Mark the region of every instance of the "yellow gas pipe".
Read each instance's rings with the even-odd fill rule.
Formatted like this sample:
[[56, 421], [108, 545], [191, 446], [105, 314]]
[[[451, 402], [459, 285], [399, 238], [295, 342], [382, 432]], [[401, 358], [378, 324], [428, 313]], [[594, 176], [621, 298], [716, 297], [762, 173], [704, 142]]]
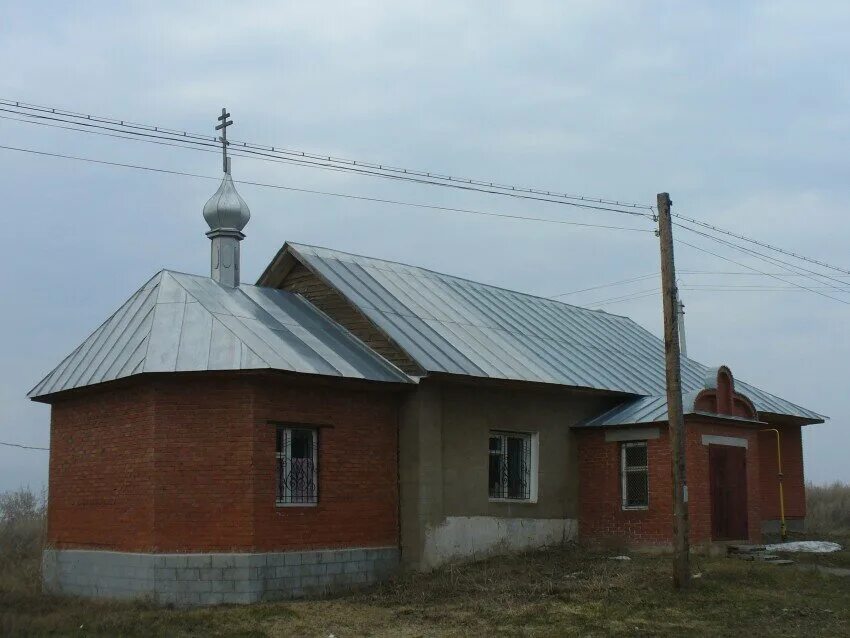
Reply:
[[776, 436], [777, 450], [777, 460], [780, 506], [780, 529], [781, 539], [783, 542], [787, 540], [787, 530], [785, 518], [785, 512], [783, 486], [783, 478], [781, 456], [781, 440], [779, 430], [774, 428], [768, 428], [760, 430], [764, 432], [774, 432]]

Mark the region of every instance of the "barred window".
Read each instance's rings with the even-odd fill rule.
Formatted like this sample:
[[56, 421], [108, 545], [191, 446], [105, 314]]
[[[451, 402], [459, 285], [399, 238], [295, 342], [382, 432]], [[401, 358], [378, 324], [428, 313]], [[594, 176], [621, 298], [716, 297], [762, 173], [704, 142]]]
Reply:
[[648, 458], [646, 441], [634, 441], [621, 443], [621, 467], [622, 505], [623, 509], [646, 509], [648, 505]]
[[283, 426], [278, 426], [276, 434], [276, 473], [277, 477], [276, 500], [277, 505], [313, 505], [317, 503], [317, 431], [313, 429]]
[[532, 463], [531, 444], [532, 437], [528, 434], [496, 432], [491, 432], [489, 438], [489, 497], [495, 499], [510, 499], [527, 500], [531, 498], [531, 467]]

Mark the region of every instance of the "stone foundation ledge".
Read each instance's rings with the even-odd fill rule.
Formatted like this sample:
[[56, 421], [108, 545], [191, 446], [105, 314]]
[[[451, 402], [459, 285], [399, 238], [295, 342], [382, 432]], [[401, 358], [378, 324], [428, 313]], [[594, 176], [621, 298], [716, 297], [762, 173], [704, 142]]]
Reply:
[[294, 598], [356, 588], [383, 580], [399, 571], [399, 553], [398, 547], [380, 547], [261, 553], [201, 553], [167, 554], [138, 553], [92, 550], [66, 550], [48, 549], [43, 552], [43, 586], [44, 592], [96, 598], [129, 599], [147, 599], [162, 604], [188, 606], [230, 603], [245, 604], [266, 600]]

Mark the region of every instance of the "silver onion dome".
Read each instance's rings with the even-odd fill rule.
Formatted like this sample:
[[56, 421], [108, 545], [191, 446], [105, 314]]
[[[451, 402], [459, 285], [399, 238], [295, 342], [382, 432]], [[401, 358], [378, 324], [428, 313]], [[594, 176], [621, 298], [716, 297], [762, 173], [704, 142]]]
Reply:
[[250, 219], [250, 209], [244, 200], [237, 191], [230, 174], [226, 173], [218, 189], [205, 205], [203, 209], [203, 215], [211, 230], [228, 229], [233, 229], [240, 231], [245, 227]]

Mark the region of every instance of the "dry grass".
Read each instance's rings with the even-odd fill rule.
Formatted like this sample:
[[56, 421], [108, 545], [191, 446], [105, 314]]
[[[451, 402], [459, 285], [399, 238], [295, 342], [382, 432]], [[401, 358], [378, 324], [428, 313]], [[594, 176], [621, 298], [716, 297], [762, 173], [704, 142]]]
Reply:
[[738, 635], [761, 636], [833, 636], [850, 634], [850, 579], [768, 565], [718, 558], [694, 557], [694, 569], [702, 575], [685, 594], [672, 591], [668, 557], [633, 556], [633, 560], [621, 562], [569, 547], [561, 547], [407, 576], [363, 592], [316, 600], [188, 610], [161, 609], [148, 604], [108, 603], [44, 596], [22, 586], [13, 591], [0, 588], [0, 635], [192, 636], [463, 636], [476, 635], [535, 636], [603, 636], [607, 635], [698, 636]]
[[806, 488], [807, 508], [806, 528], [809, 533], [844, 537], [850, 537], [850, 485], [837, 482], [830, 485], [823, 486], [808, 484]]
[[[850, 636], [850, 579], [764, 564], [695, 555], [692, 568], [701, 575], [686, 594], [672, 591], [669, 558], [633, 555], [631, 561], [611, 561], [603, 554], [586, 552], [573, 547], [561, 547], [463, 565], [450, 566], [429, 574], [411, 574], [365, 591], [316, 600], [196, 609], [165, 609], [142, 603], [115, 603], [46, 596], [39, 592], [38, 556], [41, 542], [15, 544], [26, 550], [11, 559], [0, 551], [0, 636], [313, 636], [341, 638], [351, 636], [597, 636], [620, 635], [661, 636]], [[832, 557], [850, 564], [850, 551]], [[29, 531], [40, 539], [38, 524]], [[10, 530], [0, 528], [1, 537]]]

